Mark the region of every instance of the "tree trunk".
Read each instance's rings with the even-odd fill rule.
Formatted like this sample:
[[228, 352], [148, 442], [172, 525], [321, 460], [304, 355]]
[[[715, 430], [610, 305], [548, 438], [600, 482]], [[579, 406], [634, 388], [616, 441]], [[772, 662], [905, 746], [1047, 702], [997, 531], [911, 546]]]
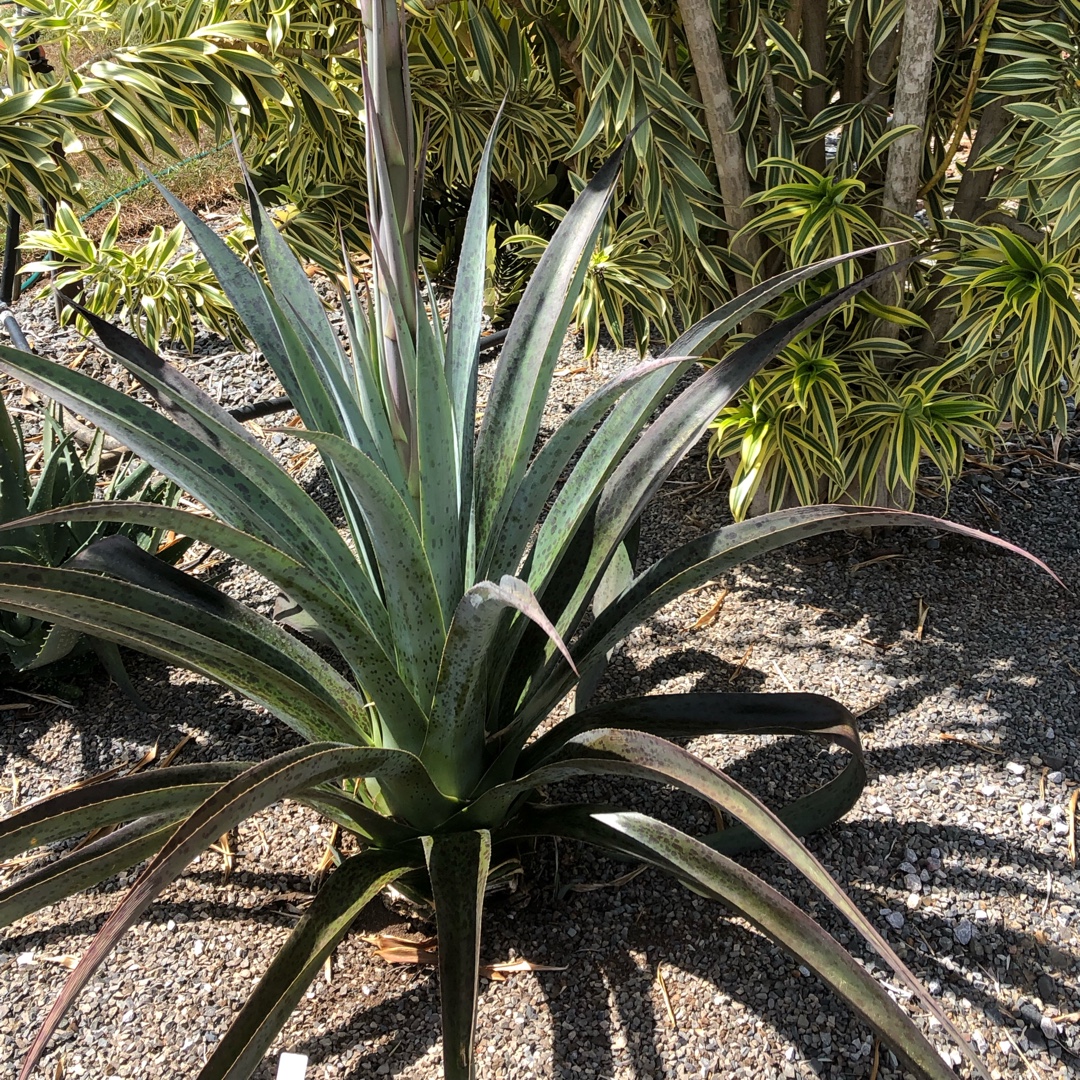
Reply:
[[[986, 199], [996, 175], [994, 169], [978, 170], [974, 168], [981, 154], [1001, 133], [1010, 121], [1010, 116], [1001, 100], [995, 100], [986, 106], [979, 120], [977, 129], [957, 191], [952, 210], [952, 217], [965, 221], [975, 222], [992, 212], [995, 207]], [[954, 317], [952, 310], [942, 305], [946, 295], [939, 289], [934, 293], [929, 311], [922, 313], [929, 325], [929, 330], [923, 332], [918, 344], [920, 350], [936, 357], [942, 353], [942, 338], [951, 325]]]
[[[745, 151], [735, 127], [735, 111], [720, 49], [709, 0], [678, 0], [686, 39], [700, 89], [705, 118], [718, 175], [718, 180], [725, 218], [734, 232], [750, 222], [754, 213], [743, 205], [752, 193], [750, 177], [746, 166]], [[761, 245], [758, 238], [743, 236], [731, 241], [732, 250], [753, 265], [761, 258]], [[751, 283], [744, 275], [737, 275], [738, 289], [745, 290]]]
[[986, 200], [995, 177], [995, 169], [977, 170], [973, 168], [982, 153], [1005, 129], [1011, 119], [1003, 101], [999, 99], [988, 104], [984, 109], [978, 123], [978, 128], [969, 153], [967, 163], [958, 186], [953, 208], [953, 216], [961, 220], [974, 222], [985, 212], [992, 208]]
[[[920, 173], [923, 156], [928, 100], [933, 64], [940, 0], [908, 0], [903, 24], [892, 122], [894, 126], [914, 125], [917, 129], [893, 143], [889, 151], [882, 201], [883, 212], [882, 223], [886, 226], [902, 225], [904, 217], [913, 215], [920, 184]], [[874, 290], [875, 297], [883, 303], [896, 304], [900, 296], [900, 280], [898, 274], [885, 277]], [[876, 267], [882, 268], [906, 254], [905, 248], [892, 248], [878, 253]], [[895, 324], [883, 321], [878, 331], [884, 335], [896, 337], [899, 331]]]
[[[803, 110], [808, 121], [814, 120], [828, 105], [831, 87], [824, 79], [828, 64], [826, 35], [828, 18], [828, 0], [803, 0], [802, 23], [802, 45], [813, 70], [820, 78], [814, 84], [803, 88], [802, 95]], [[806, 164], [819, 172], [824, 172], [826, 159], [824, 134], [806, 150]]]

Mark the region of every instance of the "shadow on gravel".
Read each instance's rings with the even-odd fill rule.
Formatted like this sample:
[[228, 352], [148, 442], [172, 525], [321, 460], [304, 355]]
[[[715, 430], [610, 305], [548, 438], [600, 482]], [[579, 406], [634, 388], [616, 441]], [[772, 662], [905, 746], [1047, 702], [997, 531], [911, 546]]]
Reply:
[[[23, 696], [32, 709], [5, 712], [0, 705], [0, 761], [19, 756], [48, 773], [57, 767], [47, 736], [58, 728], [63, 730], [64, 768], [72, 774], [61, 782], [86, 778], [116, 765], [120, 751], [134, 763], [138, 758], [132, 747], [150, 748], [157, 741], [162, 757], [188, 733], [193, 734], [175, 764], [221, 759], [258, 760], [300, 743], [286, 727], [217, 684], [196, 678], [179, 687], [170, 681], [170, 667], [163, 662], [125, 651], [125, 662], [132, 682], [147, 708], [141, 710], [102, 674], [88, 685], [73, 709]], [[44, 741], [50, 757], [45, 759], [35, 747]], [[77, 762], [68, 757], [73, 746], [77, 747]], [[58, 687], [54, 695], [63, 700]], [[7, 697], [19, 697], [13, 690]]]

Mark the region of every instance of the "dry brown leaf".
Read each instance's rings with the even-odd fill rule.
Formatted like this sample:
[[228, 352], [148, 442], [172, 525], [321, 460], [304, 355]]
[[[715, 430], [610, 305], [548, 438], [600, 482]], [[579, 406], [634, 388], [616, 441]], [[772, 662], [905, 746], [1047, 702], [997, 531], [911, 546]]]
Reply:
[[617, 887], [627, 883], [639, 875], [647, 868], [645, 863], [636, 868], [610, 881], [605, 882], [574, 884], [566, 887], [566, 891], [582, 893]]
[[552, 374], [557, 377], [565, 377], [588, 373], [590, 369], [587, 365], [580, 365], [575, 367], [559, 369]]
[[50, 855], [49, 850], [36, 850], [36, 851], [25, 853], [0, 862], [0, 872], [20, 870]]
[[880, 1061], [880, 1039], [875, 1035], [873, 1046], [873, 1059], [871, 1069], [869, 1076], [869, 1080], [877, 1080]]
[[671, 1003], [670, 998], [662, 972], [662, 961], [657, 966], [657, 971], [656, 978], [666, 1009], [670, 1021], [673, 1028], [677, 1028], [677, 1020]]
[[220, 837], [217, 844], [211, 845], [210, 850], [221, 855], [223, 860], [223, 883], [228, 881], [235, 867], [236, 850], [232, 847], [230, 834], [227, 832]]
[[62, 967], [67, 970], [72, 970], [77, 966], [80, 961], [81, 957], [70, 954], [63, 954], [56, 956], [49, 956], [41, 955], [36, 958], [41, 962], [55, 964]]
[[56, 1063], [53, 1073], [52, 1080], [63, 1080], [65, 1075], [64, 1064], [65, 1060], [62, 1056]]
[[1077, 804], [1080, 799], [1080, 788], [1073, 792], [1068, 804], [1068, 819], [1069, 829], [1068, 852], [1071, 864], [1076, 866], [1077, 858], [1076, 829]]
[[987, 745], [959, 736], [949, 733], [939, 732], [938, 736], [940, 740], [956, 742], [974, 749], [991, 753], [997, 756], [1002, 756], [1003, 752]]
[[488, 965], [481, 965], [480, 970], [481, 975], [493, 981], [506, 981], [509, 975], [523, 972], [542, 971], [561, 972], [567, 970], [567, 966], [555, 966], [535, 964], [525, 959], [521, 959]]
[[925, 629], [925, 626], [930, 607], [921, 597], [918, 600], [918, 620], [915, 635], [917, 641], [922, 641]]
[[438, 962], [437, 945], [437, 938], [433, 937], [414, 940], [398, 937], [394, 935], [375, 934], [373, 935], [361, 935], [362, 939], [375, 947], [376, 954], [388, 963], [411, 964], [434, 964]]
[[164, 768], [168, 767], [193, 737], [190, 733], [184, 735], [174, 748], [164, 757], [160, 763], [159, 768]]
[[751, 643], [747, 648], [742, 657], [741, 657], [732, 673], [729, 677], [729, 683], [734, 683], [746, 665], [753, 651], [754, 646]]
[[853, 565], [849, 571], [853, 573], [863, 568], [882, 562], [897, 559], [906, 559], [907, 557], [900, 553], [887, 553], [860, 562]]
[[147, 753], [134, 765], [130, 769], [127, 775], [130, 775], [140, 771], [156, 760], [158, 753], [158, 742], [156, 739], [155, 742]]
[[[20, 689], [11, 691], [22, 696], [38, 701], [58, 706], [69, 710], [73, 710], [77, 707], [71, 703], [53, 695], [34, 693]], [[12, 706], [4, 706], [4, 708], [9, 708]]]
[[314, 877], [320, 879], [332, 869], [336, 864], [334, 857], [334, 853], [341, 839], [341, 826], [335, 823], [326, 842], [326, 848], [323, 852], [323, 855], [315, 869]]
[[716, 620], [722, 609], [727, 598], [730, 593], [730, 589], [725, 588], [721, 592], [718, 598], [708, 610], [694, 622], [690, 628], [691, 632], [697, 630], [710, 626]]

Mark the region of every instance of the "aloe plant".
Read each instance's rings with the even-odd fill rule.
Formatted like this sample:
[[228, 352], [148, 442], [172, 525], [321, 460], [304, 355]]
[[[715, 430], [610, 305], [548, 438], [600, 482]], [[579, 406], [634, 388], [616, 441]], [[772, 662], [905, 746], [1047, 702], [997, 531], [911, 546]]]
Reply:
[[[29, 1077], [64, 1013], [126, 929], [208, 843], [250, 815], [287, 796], [309, 804], [358, 836], [361, 849], [333, 872], [198, 1075], [203, 1079], [248, 1076], [358, 912], [389, 883], [433, 904], [439, 937], [445, 1076], [472, 1077], [481, 911], [490, 870], [536, 834], [573, 837], [663, 869], [697, 892], [723, 900], [820, 974], [920, 1077], [953, 1077], [938, 1053], [879, 983], [810, 917], [731, 857], [762, 844], [789, 860], [832, 901], [970, 1056], [967, 1044], [866, 917], [797, 836], [833, 822], [853, 805], [867, 778], [855, 722], [840, 704], [810, 693], [649, 696], [590, 706], [581, 691], [572, 716], [537, 732], [576, 683], [593, 686], [611, 649], [630, 629], [690, 588], [783, 544], [834, 529], [924, 522], [978, 536], [968, 529], [897, 511], [819, 506], [763, 516], [699, 538], [635, 574], [628, 540], [648, 500], [743, 384], [801, 330], [836, 309], [867, 283], [853, 284], [776, 324], [667, 402], [695, 355], [758, 308], [821, 268], [803, 268], [762, 284], [690, 328], [660, 356], [627, 369], [583, 401], [534, 456], [543, 408], [570, 314], [619, 174], [621, 149], [588, 183], [547, 247], [510, 326], [477, 433], [477, 333], [484, 297], [487, 185], [495, 132], [488, 140], [471, 206], [448, 327], [417, 278], [415, 143], [399, 14], [391, 0], [365, 3], [367, 145], [374, 283], [367, 305], [351, 287], [343, 298], [345, 342], [337, 336], [314, 289], [250, 190], [252, 219], [269, 285], [251, 274], [209, 227], [168, 196], [305, 422], [295, 433], [318, 449], [345, 513], [345, 537], [243, 426], [139, 342], [84, 311], [107, 347], [155, 395], [166, 414], [63, 366], [0, 347], [0, 368], [63, 401], [134, 448], [211, 510], [212, 517], [138, 504], [103, 508], [114, 519], [166, 527], [226, 552], [273, 581], [342, 657], [347, 676], [282, 627], [114, 537], [92, 546], [73, 568], [44, 570], [0, 564], [0, 606], [80, 627], [207, 675], [258, 702], [304, 737], [307, 744], [264, 761], [178, 767], [90, 784], [46, 799], [0, 822], [0, 857], [111, 822], [125, 827], [14, 882], [0, 893], [3, 923], [151, 858], [69, 978], [28, 1052], [20, 1076]], [[844, 747], [849, 763], [834, 779], [774, 813], [738, 784], [670, 740], [735, 732], [803, 734]], [[548, 804], [541, 789], [583, 774], [631, 776], [688, 790], [742, 822], [717, 833], [693, 838], [656, 819], [614, 807]], [[77, 520], [103, 510], [97, 504], [28, 520]]]

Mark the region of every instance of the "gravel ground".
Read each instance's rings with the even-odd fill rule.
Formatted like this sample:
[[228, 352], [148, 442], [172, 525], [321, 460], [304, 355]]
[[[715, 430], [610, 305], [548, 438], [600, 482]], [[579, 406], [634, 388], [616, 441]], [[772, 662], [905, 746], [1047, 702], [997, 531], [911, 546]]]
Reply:
[[[809, 840], [812, 847], [928, 986], [998, 1077], [1080, 1076], [1077, 914], [1080, 880], [1069, 852], [1069, 802], [1080, 784], [1080, 653], [1075, 598], [1023, 559], [946, 534], [918, 531], [824, 537], [763, 558], [670, 606], [632, 634], [617, 651], [601, 693], [805, 689], [835, 696], [861, 717], [872, 781], [846, 820]], [[490, 963], [521, 957], [554, 968], [481, 984], [479, 1075], [498, 1078], [899, 1077], [902, 1073], [848, 1010], [814, 976], [725, 911], [649, 871], [619, 883], [631, 868], [574, 845], [547, 841], [526, 855], [517, 888], [494, 896], [486, 910], [482, 959]], [[233, 834], [234, 869], [227, 877], [222, 855], [208, 852], [131, 929], [60, 1028], [40, 1076], [187, 1078], [196, 1071], [309, 899], [330, 829], [314, 813], [287, 803], [260, 814]], [[200, 678], [133, 655], [128, 669], [149, 708], [140, 712], [96, 674], [59, 673], [58, 705], [7, 692], [0, 707], [0, 811], [27, 803], [58, 787], [189, 737], [178, 762], [263, 756], [293, 744], [294, 737], [260, 710]], [[423, 936], [432, 925], [389, 898], [371, 905], [308, 993], [257, 1075], [271, 1077], [280, 1050], [309, 1056], [308, 1078], [394, 1076], [423, 1080], [441, 1075], [437, 976], [431, 968], [387, 965], [360, 932]], [[1074, 430], [1050, 463], [1042, 443], [1010, 447], [992, 468], [976, 468], [955, 487], [948, 514], [957, 521], [997, 532], [1045, 559], [1069, 586], [1080, 572], [1080, 440]], [[0, 1078], [11, 1077], [65, 976], [64, 960], [82, 954], [131, 879], [130, 875], [20, 922], [0, 935]], [[693, 749], [771, 798], [804, 789], [837, 769], [837, 756], [804, 741], [699, 739]], [[728, 521], [724, 486], [709, 483], [702, 444], [663, 489], [644, 520], [643, 558]], [[181, 364], [229, 406], [281, 392], [253, 360], [207, 338], [202, 355]], [[561, 793], [618, 800], [691, 829], [710, 825], [702, 808], [674, 791], [580, 785]], [[602, 350], [594, 370], [582, 370], [569, 342], [548, 414], [551, 422], [633, 356]], [[838, 918], [773, 857], [760, 854], [747, 861], [872, 964]], [[42, 303], [19, 309], [27, 333], [67, 360], [81, 354], [84, 343], [55, 327]], [[268, 611], [274, 591], [226, 561], [201, 568], [216, 583]], [[941, 500], [925, 499], [922, 509], [941, 514]]]

